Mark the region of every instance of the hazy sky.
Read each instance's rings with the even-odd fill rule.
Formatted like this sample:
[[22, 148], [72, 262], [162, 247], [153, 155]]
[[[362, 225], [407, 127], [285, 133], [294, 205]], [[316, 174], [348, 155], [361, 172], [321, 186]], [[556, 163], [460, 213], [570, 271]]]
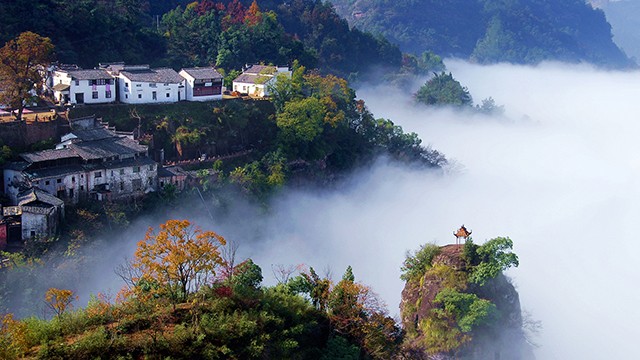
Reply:
[[[417, 89], [364, 88], [357, 91], [377, 117], [386, 117], [415, 133], [456, 163], [446, 175], [407, 170], [381, 161], [376, 167], [356, 174], [341, 191], [296, 191], [280, 197], [266, 215], [245, 205], [236, 208], [230, 219], [210, 223], [207, 218], [184, 213], [179, 214], [240, 243], [240, 256], [253, 258], [263, 269], [266, 284], [273, 284], [271, 264], [307, 264], [322, 273], [329, 268], [337, 280], [348, 265], [352, 265], [357, 279], [372, 286], [387, 303], [391, 314], [397, 314], [403, 284], [398, 275], [406, 251], [431, 241], [443, 245], [454, 241], [453, 233], [462, 223], [472, 230], [476, 243], [498, 236], [510, 236], [520, 260], [520, 267], [509, 271], [520, 293], [522, 307], [543, 323], [538, 359], [630, 359], [640, 357], [635, 345], [636, 325], [640, 322], [637, 257], [640, 252], [637, 221], [640, 217], [640, 126], [640, 72], [629, 73], [597, 71], [587, 66], [548, 64], [536, 68], [503, 65], [484, 67], [449, 60], [449, 69], [471, 92], [477, 103], [490, 95], [507, 110], [504, 117], [496, 119], [444, 110], [434, 110], [412, 105], [410, 94]], [[131, 232], [129, 245], [118, 245], [113, 254], [104, 253], [109, 264], [95, 264], [96, 276], [89, 279], [89, 289], [78, 289], [82, 293], [118, 286], [109, 270], [123, 253], [132, 252], [145, 227], [160, 220], [143, 220]]]

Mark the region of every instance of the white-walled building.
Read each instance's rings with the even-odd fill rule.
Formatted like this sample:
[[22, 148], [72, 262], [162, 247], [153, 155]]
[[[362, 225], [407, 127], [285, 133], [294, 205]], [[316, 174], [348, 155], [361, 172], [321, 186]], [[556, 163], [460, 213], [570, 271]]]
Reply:
[[43, 239], [55, 235], [58, 231], [59, 225], [64, 218], [64, 202], [56, 197], [36, 188], [32, 188], [20, 194], [18, 201], [18, 206], [21, 212], [22, 240], [35, 239]]
[[184, 68], [179, 73], [185, 80], [186, 101], [205, 101], [218, 100], [222, 99], [223, 83], [223, 76], [213, 68], [206, 67], [208, 68]]
[[147, 65], [124, 65], [118, 64], [109, 66], [106, 68], [112, 76], [116, 77], [118, 82], [119, 101], [123, 103], [138, 104], [177, 102], [185, 99], [185, 92], [184, 79], [174, 69], [164, 68], [152, 69]]
[[158, 164], [147, 156], [147, 148], [129, 137], [119, 135], [107, 128], [80, 129], [64, 136], [61, 143], [54, 149], [20, 154], [21, 161], [8, 164], [4, 170], [4, 178], [5, 194], [16, 204], [20, 192], [33, 186], [70, 203], [76, 203], [82, 199], [114, 199], [139, 196], [157, 189]]
[[258, 65], [253, 65], [244, 70], [242, 74], [233, 80], [233, 91], [239, 93], [257, 97], [262, 97], [269, 96], [269, 86], [275, 83], [279, 74], [284, 74], [290, 78], [292, 73], [288, 67]]
[[52, 90], [56, 101], [61, 104], [98, 104], [111, 103], [116, 101], [115, 79], [104, 69], [99, 69], [83, 70], [79, 69], [69, 70], [60, 69], [53, 72], [52, 81]]

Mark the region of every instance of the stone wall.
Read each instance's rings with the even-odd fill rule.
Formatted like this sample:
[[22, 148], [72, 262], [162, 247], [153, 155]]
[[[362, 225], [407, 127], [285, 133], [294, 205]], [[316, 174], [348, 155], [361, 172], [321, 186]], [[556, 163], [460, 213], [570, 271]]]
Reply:
[[34, 122], [18, 121], [0, 122], [0, 139], [4, 144], [14, 148], [24, 148], [34, 143], [52, 138], [58, 141], [62, 131], [66, 124], [66, 120], [57, 116], [55, 120]]

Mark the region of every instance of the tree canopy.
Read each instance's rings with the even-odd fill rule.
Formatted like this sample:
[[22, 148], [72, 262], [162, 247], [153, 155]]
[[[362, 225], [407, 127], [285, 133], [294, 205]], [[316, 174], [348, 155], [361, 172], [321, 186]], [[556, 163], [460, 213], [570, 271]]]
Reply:
[[420, 103], [428, 105], [441, 105], [464, 106], [468, 106], [472, 104], [472, 98], [467, 88], [462, 86], [458, 81], [454, 79], [451, 73], [440, 72], [442, 73], [436, 73], [419, 89], [415, 95], [416, 100]]
[[225, 238], [212, 231], [204, 231], [200, 228], [194, 226], [187, 220], [169, 220], [165, 223], [160, 225], [160, 231], [156, 234], [151, 227], [147, 232], [144, 239], [139, 242], [132, 264], [134, 268], [139, 270], [140, 276], [133, 280], [139, 284], [143, 282], [147, 284], [157, 285], [160, 293], [166, 294], [176, 302], [183, 301], [191, 294], [210, 281], [215, 275], [217, 267], [223, 263], [218, 247], [226, 244]]
[[0, 103], [16, 109], [16, 118], [21, 120], [23, 109], [25, 104], [40, 93], [44, 81], [43, 74], [51, 60], [54, 46], [49, 38], [28, 31], [21, 33], [18, 37], [7, 42], [0, 50], [0, 95]]

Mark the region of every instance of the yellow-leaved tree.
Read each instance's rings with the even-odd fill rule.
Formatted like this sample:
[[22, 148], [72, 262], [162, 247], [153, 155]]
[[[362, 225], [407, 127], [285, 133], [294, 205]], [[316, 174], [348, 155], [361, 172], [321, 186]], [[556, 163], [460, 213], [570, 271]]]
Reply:
[[73, 301], [78, 299], [78, 297], [74, 295], [73, 291], [65, 289], [50, 288], [45, 294], [45, 302], [48, 307], [53, 310], [56, 316], [61, 317], [67, 310], [71, 308], [71, 304]]
[[225, 262], [220, 255], [219, 247], [226, 244], [225, 238], [212, 231], [204, 231], [199, 227], [193, 225], [187, 220], [169, 220], [165, 223], [160, 225], [160, 231], [155, 234], [153, 228], [149, 228], [146, 234], [145, 239], [139, 242], [132, 264], [133, 268], [137, 270], [138, 277], [131, 280], [138, 284], [137, 288], [144, 288], [148, 291], [152, 290], [156, 291], [161, 295], [167, 295], [175, 304], [186, 300], [188, 295], [196, 291], [215, 276], [216, 268]]

